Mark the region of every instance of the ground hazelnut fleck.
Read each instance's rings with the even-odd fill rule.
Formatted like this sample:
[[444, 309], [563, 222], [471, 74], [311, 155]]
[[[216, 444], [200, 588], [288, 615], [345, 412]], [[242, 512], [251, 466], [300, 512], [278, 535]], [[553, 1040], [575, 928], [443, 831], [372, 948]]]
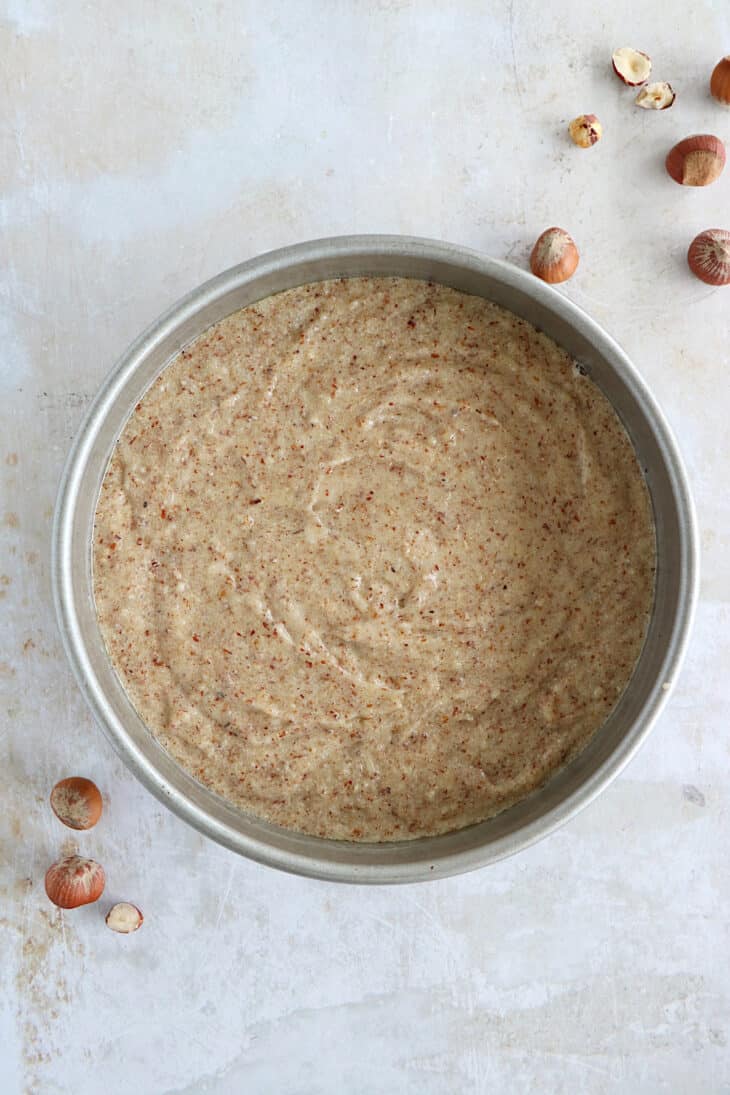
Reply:
[[129, 695], [152, 732], [190, 773], [234, 804], [286, 827], [343, 840], [382, 841], [446, 832], [494, 815], [530, 792], [583, 747], [612, 708], [631, 675], [644, 635], [653, 590], [654, 538], [647, 492], [631, 444], [608, 402], [566, 353], [524, 321], [480, 298], [415, 280], [354, 278], [299, 287], [248, 307], [214, 326], [178, 355], [140, 402], [123, 431], [102, 486], [95, 523], [94, 561], [97, 610], [109, 652]]

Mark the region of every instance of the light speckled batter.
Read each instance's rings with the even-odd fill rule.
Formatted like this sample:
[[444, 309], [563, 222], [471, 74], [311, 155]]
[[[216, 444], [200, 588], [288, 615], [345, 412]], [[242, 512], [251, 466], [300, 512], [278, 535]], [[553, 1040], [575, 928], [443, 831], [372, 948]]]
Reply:
[[286, 827], [335, 838], [381, 841], [441, 833], [484, 819], [522, 798], [583, 747], [614, 705], [630, 676], [642, 643], [653, 591], [654, 535], [647, 493], [632, 448], [609, 403], [560, 348], [525, 322], [480, 298], [407, 279], [352, 279], [305, 286], [267, 299], [218, 323], [178, 356], [146, 394], [122, 432], [104, 481], [96, 514], [94, 554], [96, 607], [111, 658], [134, 704], [154, 735], [200, 781], [241, 807]]

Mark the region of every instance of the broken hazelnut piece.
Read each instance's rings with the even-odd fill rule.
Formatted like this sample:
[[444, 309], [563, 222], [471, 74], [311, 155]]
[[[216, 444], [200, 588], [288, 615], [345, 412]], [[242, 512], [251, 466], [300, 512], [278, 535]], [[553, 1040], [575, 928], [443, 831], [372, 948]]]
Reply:
[[710, 86], [711, 95], [718, 101], [726, 105], [730, 104], [730, 56], [724, 56], [715, 67], [711, 75]]
[[556, 284], [568, 280], [576, 270], [579, 260], [578, 250], [571, 236], [561, 228], [551, 227], [542, 233], [534, 245], [530, 258], [530, 268], [534, 275], [551, 284]]
[[614, 70], [621, 80], [629, 86], [637, 86], [646, 82], [650, 75], [652, 64], [651, 60], [647, 54], [629, 47], [621, 47], [612, 53], [612, 62]]
[[702, 134], [688, 137], [681, 141], [671, 149], [666, 158], [666, 169], [674, 181], [686, 186], [705, 186], [716, 180], [721, 174], [725, 164], [725, 149], [722, 141], [712, 135]]
[[70, 777], [57, 783], [51, 792], [50, 801], [54, 813], [63, 824], [75, 830], [86, 830], [92, 828], [100, 819], [103, 807], [101, 793], [93, 781], [83, 777]]
[[598, 142], [602, 135], [602, 126], [596, 115], [592, 114], [584, 114], [575, 118], [570, 122], [569, 129], [570, 137], [577, 146], [584, 148], [590, 147]]
[[105, 873], [100, 864], [90, 859], [74, 855], [64, 858], [51, 866], [45, 875], [45, 887], [47, 895], [51, 902], [60, 908], [69, 909], [95, 902], [102, 894], [105, 884]]
[[121, 902], [114, 905], [110, 910], [105, 919], [106, 924], [111, 930], [123, 934], [129, 934], [138, 930], [142, 925], [144, 918], [139, 908], [129, 902]]
[[696, 236], [689, 247], [687, 259], [690, 270], [701, 280], [707, 284], [717, 286], [730, 284], [730, 231], [719, 229], [708, 229]]
[[642, 87], [635, 100], [636, 105], [644, 109], [664, 110], [672, 106], [676, 98], [676, 94], [670, 84], [666, 82], [653, 82]]

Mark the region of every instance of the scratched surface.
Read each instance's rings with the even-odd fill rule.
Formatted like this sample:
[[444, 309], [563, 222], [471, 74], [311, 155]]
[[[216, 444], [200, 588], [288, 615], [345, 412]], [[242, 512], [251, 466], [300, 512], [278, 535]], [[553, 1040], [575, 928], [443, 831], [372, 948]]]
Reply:
[[[667, 1092], [730, 1091], [728, 723], [730, 493], [728, 459], [730, 290], [710, 290], [689, 276], [682, 256], [696, 231], [728, 224], [730, 176], [705, 191], [682, 191], [663, 175], [666, 147], [687, 133], [708, 131], [730, 140], [730, 116], [707, 97], [707, 74], [730, 45], [730, 13], [725, 0], [644, 4], [614, 0], [603, 17], [587, 17], [583, 0], [442, 3], [438, 0], [349, 0], [128, 4], [4, 0], [0, 5], [1, 288], [0, 579], [0, 921], [0, 1089], [4, 1094], [318, 1093]], [[338, 232], [389, 231], [444, 237], [524, 265], [533, 239], [550, 223], [568, 228], [582, 252], [580, 272], [563, 290], [622, 341], [661, 401], [681, 442], [697, 499], [703, 544], [702, 595], [691, 653], [661, 723], [622, 779], [572, 823], [525, 854], [470, 876], [402, 889], [341, 888], [277, 874], [238, 858], [191, 831], [138, 786], [92, 724], [65, 664], [52, 615], [48, 559], [51, 513], [61, 464], [84, 408], [119, 352], [146, 323], [188, 289], [233, 263], [278, 245]], [[51, 784], [74, 771], [95, 777], [108, 801], [103, 821], [76, 844], [106, 864], [109, 882], [102, 906], [58, 914], [42, 893], [45, 868], [69, 842], [46, 804]], [[607, 67], [610, 50], [621, 43], [645, 48], [679, 93], [673, 110], [641, 113]], [[116, 937], [102, 924], [109, 897], [139, 902], [147, 918], [137, 937]], [[600, 115], [605, 139], [591, 151], [575, 150], [564, 135], [568, 120], [584, 110]]]

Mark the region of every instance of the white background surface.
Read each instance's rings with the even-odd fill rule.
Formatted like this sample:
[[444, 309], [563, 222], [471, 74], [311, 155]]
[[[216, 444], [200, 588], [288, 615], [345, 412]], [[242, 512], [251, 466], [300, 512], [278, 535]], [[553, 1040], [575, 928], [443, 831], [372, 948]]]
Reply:
[[[730, 1091], [728, 731], [730, 471], [728, 458], [730, 289], [710, 290], [687, 273], [683, 253], [702, 228], [730, 225], [730, 171], [708, 190], [681, 190], [664, 175], [662, 157], [676, 139], [703, 130], [730, 139], [730, 115], [706, 91], [712, 65], [730, 46], [730, 10], [725, 0], [611, 0], [600, 17], [582, 0], [445, 3], [440, 0], [94, 3], [5, 0], [0, 6], [1, 299], [0, 708], [0, 1091], [42, 1093], [276, 1093], [717, 1092]], [[176, 298], [226, 266], [282, 244], [335, 233], [385, 231], [442, 237], [524, 265], [533, 240], [550, 223], [567, 227], [582, 251], [580, 271], [563, 290], [622, 341], [665, 408], [683, 448], [698, 505], [703, 547], [702, 597], [690, 655], [667, 710], [643, 751], [611, 789], [566, 828], [516, 858], [466, 877], [402, 888], [349, 888], [288, 877], [245, 861], [199, 837], [137, 785], [91, 722], [62, 655], [52, 612], [48, 554], [52, 508], [61, 465], [85, 406], [124, 345]], [[108, 891], [100, 905], [62, 914], [45, 899], [42, 876], [68, 837], [46, 805], [52, 783], [76, 771], [95, 777], [108, 799], [103, 821], [77, 843], [107, 866]], [[641, 112], [609, 69], [610, 50], [623, 43], [647, 50], [679, 96], [666, 113]], [[147, 916], [141, 933], [124, 939], [104, 928], [107, 898], [137, 900]], [[573, 148], [564, 132], [571, 116], [595, 111], [605, 124], [604, 140], [589, 152]]]

